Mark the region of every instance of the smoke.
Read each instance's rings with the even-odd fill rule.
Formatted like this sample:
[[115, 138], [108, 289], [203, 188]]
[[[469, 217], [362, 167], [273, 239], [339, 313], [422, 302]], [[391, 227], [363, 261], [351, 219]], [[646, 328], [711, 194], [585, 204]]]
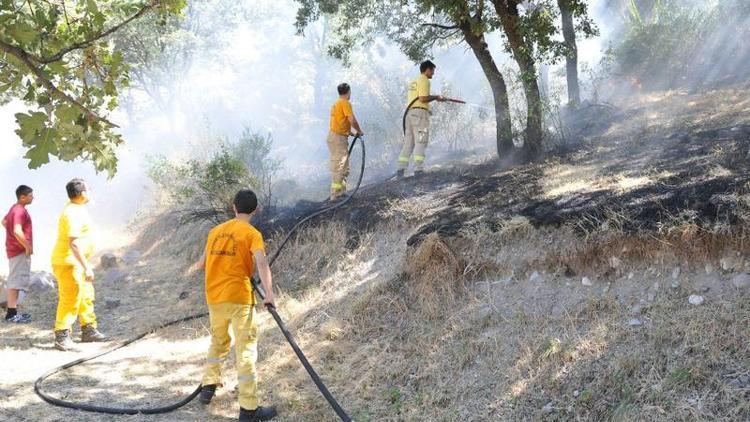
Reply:
[[[275, 140], [273, 156], [284, 161], [283, 177], [303, 187], [299, 195], [316, 196], [326, 191], [328, 182], [326, 135], [330, 107], [337, 97], [335, 86], [344, 80], [353, 86], [353, 107], [367, 134], [368, 150], [379, 155], [368, 157], [382, 173], [393, 169], [400, 139], [401, 114], [406, 104], [405, 91], [407, 82], [418, 75], [418, 68], [390, 44], [378, 39], [372, 47], [357, 52], [349, 69], [326, 56], [325, 41], [330, 35], [324, 21], [308, 29], [305, 37], [296, 36], [294, 24], [297, 2], [261, 0], [233, 15], [232, 25], [226, 25], [216, 1], [190, 15], [186, 27], [201, 29], [193, 33], [194, 37], [218, 36], [220, 42], [204, 43], [196, 42], [189, 59], [156, 80], [159, 99], [140, 90], [132, 90], [112, 119], [121, 126], [126, 144], [119, 152], [119, 173], [111, 180], [94, 172], [88, 163], [55, 161], [37, 170], [28, 170], [15, 129], [14, 113], [26, 110], [24, 104], [12, 103], [0, 108], [0, 137], [3, 143], [0, 159], [0, 207], [5, 211], [15, 200], [13, 193], [19, 183], [34, 187], [36, 202], [29, 207], [35, 229], [34, 269], [47, 269], [57, 227], [57, 217], [66, 200], [64, 182], [74, 177], [84, 177], [90, 184], [94, 200], [89, 210], [100, 231], [100, 249], [128, 244], [128, 223], [160, 207], [158, 194], [147, 177], [145, 158], [162, 154], [175, 161], [209, 153], [218, 146], [212, 140], [222, 136], [229, 140], [237, 139], [246, 125], [261, 133], [271, 133]], [[436, 48], [430, 53], [438, 68], [433, 83], [434, 91], [445, 90], [480, 107], [465, 107], [437, 104], [436, 113], [455, 113], [456, 119], [473, 118], [483, 125], [462, 148], [480, 148], [491, 154], [494, 144], [494, 121], [482, 107], [492, 108], [487, 82], [470, 50], [461, 44], [450, 48]], [[623, 2], [612, 0], [593, 0], [589, 6], [601, 31], [601, 37], [579, 41], [579, 56], [583, 67], [599, 64], [607, 47], [620, 35], [623, 25]], [[502, 47], [503, 41], [498, 33], [487, 37], [495, 58], [504, 67], [515, 66]], [[550, 68], [550, 85], [565, 88], [561, 63]], [[436, 132], [431, 150], [453, 151], [450, 141]], [[521, 109], [519, 97], [511, 95], [514, 109]], [[0, 260], [0, 275], [8, 270], [3, 256]], [[454, 131], [470, 130], [457, 125]], [[510, 88], [519, 91], [518, 83]]]

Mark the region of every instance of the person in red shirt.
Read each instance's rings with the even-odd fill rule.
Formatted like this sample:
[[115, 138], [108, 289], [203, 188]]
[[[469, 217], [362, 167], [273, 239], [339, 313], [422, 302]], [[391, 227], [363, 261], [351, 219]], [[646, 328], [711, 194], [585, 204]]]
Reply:
[[7, 313], [4, 321], [12, 323], [27, 323], [31, 321], [30, 314], [17, 314], [17, 304], [19, 291], [28, 289], [30, 279], [30, 272], [31, 256], [33, 252], [32, 221], [26, 207], [33, 202], [33, 190], [24, 184], [15, 189], [17, 201], [3, 219], [2, 224], [6, 231], [6, 251], [10, 266], [10, 269], [6, 285], [7, 299]]

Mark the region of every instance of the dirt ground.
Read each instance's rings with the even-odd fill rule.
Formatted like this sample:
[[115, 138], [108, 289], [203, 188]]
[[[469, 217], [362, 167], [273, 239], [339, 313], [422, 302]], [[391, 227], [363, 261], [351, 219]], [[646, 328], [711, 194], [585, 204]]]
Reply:
[[[738, 280], [750, 271], [746, 235], [750, 183], [746, 156], [750, 147], [750, 93], [736, 88], [704, 94], [662, 93], [608, 109], [607, 124], [592, 129], [574, 151], [541, 163], [507, 169], [493, 164], [434, 169], [423, 176], [371, 186], [336, 214], [314, 222], [294, 238], [274, 268], [280, 312], [309, 358], [345, 409], [358, 421], [617, 420], [750, 420], [750, 309], [747, 290]], [[138, 258], [98, 274], [97, 309], [102, 330], [119, 342], [167, 321], [205, 311], [200, 275], [187, 272], [207, 227], [183, 227], [158, 217], [120, 257], [136, 249]], [[120, 406], [157, 406], [189, 394], [198, 384], [208, 338], [205, 318], [158, 331], [131, 346], [51, 378], [44, 389], [59, 398]], [[56, 291], [37, 291], [23, 305], [36, 319], [28, 326], [0, 325], [0, 416], [8, 421], [216, 421], [236, 419], [238, 411], [231, 358], [225, 375], [226, 385], [208, 408], [194, 402], [168, 415], [106, 416], [51, 407], [33, 394], [34, 379], [51, 368], [108, 346], [84, 345], [82, 354], [58, 352], [51, 347]], [[260, 312], [259, 370], [261, 399], [279, 406], [282, 421], [335, 421], [335, 416], [314, 387], [267, 312]], [[317, 204], [304, 204], [260, 225], [269, 233], [281, 233]], [[689, 304], [693, 295], [703, 297], [702, 305]]]

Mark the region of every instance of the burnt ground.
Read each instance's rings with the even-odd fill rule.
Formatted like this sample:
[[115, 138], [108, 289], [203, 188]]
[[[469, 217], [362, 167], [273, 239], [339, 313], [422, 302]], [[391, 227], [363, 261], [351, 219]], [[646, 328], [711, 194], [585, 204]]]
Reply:
[[[734, 89], [698, 95], [672, 93], [640, 98], [617, 108], [610, 107], [589, 119], [595, 124], [581, 124], [582, 119], [570, 123], [582, 141], [577, 151], [549, 156], [545, 161], [505, 169], [496, 161], [477, 166], [432, 170], [421, 176], [369, 185], [360, 190], [355, 198], [335, 213], [333, 218], [350, 221], [355, 228], [371, 227], [388, 217], [382, 212], [392, 201], [405, 200], [428, 206], [431, 211], [420, 218], [421, 227], [407, 243], [414, 244], [433, 232], [452, 236], [473, 225], [484, 224], [494, 229], [511, 217], [524, 217], [536, 227], [570, 224], [582, 232], [594, 230], [606, 221], [626, 233], [645, 231], [658, 232], [668, 227], [691, 223], [703, 228], [740, 224], [748, 214], [750, 201], [750, 92]], [[259, 221], [261, 228], [271, 232], [284, 232], [301, 218], [326, 204], [306, 202], [280, 212], [272, 221]]]

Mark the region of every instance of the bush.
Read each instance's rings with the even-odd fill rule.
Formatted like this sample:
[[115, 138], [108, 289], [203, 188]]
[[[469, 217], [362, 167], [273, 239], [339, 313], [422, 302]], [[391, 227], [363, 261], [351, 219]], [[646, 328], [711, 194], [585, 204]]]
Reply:
[[668, 89], [720, 82], [727, 79], [747, 78], [746, 66], [750, 63], [750, 49], [745, 43], [737, 40], [746, 40], [750, 33], [747, 27], [750, 20], [750, 4], [744, 0], [723, 1], [713, 6], [692, 6], [676, 0], [657, 1], [649, 17], [645, 19], [635, 2], [630, 3], [630, 15], [626, 31], [621, 41], [609, 51], [616, 76], [628, 79], [634, 86], [648, 90]]
[[185, 162], [173, 162], [162, 156], [149, 159], [149, 176], [156, 185], [169, 199], [184, 223], [208, 221], [219, 223], [233, 217], [232, 200], [237, 191], [241, 189], [253, 189], [258, 195], [260, 204], [264, 206], [272, 206], [272, 186], [281, 164], [279, 160], [270, 158], [273, 141], [271, 134], [264, 136], [246, 128], [237, 142], [232, 144], [218, 138], [214, 143], [219, 145], [217, 151], [205, 159], [192, 159]]

